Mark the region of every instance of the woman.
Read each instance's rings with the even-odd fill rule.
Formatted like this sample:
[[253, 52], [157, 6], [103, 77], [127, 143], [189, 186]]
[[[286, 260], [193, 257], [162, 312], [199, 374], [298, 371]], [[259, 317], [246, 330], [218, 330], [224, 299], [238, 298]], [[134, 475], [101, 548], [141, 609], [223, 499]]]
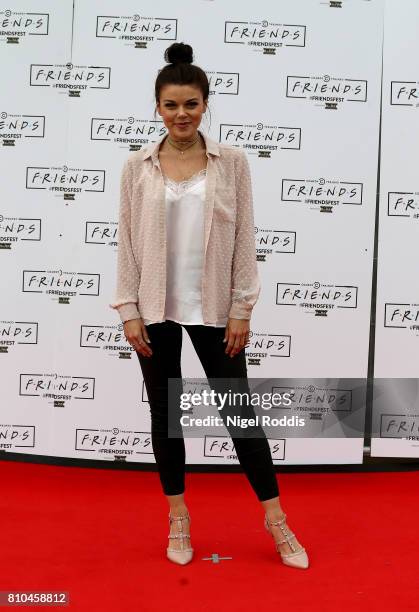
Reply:
[[[185, 481], [185, 448], [183, 436], [168, 436], [168, 378], [181, 380], [181, 357], [182, 327], [187, 331], [209, 381], [216, 385], [216, 378], [247, 379], [245, 347], [248, 341], [251, 312], [260, 290], [256, 259], [250, 173], [246, 154], [239, 149], [215, 142], [198, 129], [208, 104], [209, 84], [205, 72], [193, 63], [192, 47], [182, 43], [174, 43], [165, 52], [166, 65], [158, 74], [155, 84], [156, 108], [169, 132], [156, 143], [129, 156], [122, 171], [120, 208], [116, 300], [110, 307], [118, 309], [126, 337], [137, 353], [150, 404], [152, 445], [163, 491], [169, 503], [169, 546], [166, 553], [170, 560], [182, 564], [188, 563], [193, 555], [190, 539], [190, 516], [184, 499]], [[289, 529], [279, 502], [279, 492], [269, 445], [265, 435], [233, 438], [236, 453], [242, 468], [265, 511], [265, 527], [271, 534], [284, 563], [299, 568], [309, 567], [306, 552]]]

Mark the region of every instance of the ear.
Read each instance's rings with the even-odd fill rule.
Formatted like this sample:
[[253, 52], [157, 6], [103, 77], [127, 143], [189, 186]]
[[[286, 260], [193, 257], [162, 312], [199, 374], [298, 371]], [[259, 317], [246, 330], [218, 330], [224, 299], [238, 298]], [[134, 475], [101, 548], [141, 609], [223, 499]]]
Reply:
[[157, 103], [156, 105], [156, 109], [155, 109], [160, 116], [161, 116], [160, 107], [160, 103]]

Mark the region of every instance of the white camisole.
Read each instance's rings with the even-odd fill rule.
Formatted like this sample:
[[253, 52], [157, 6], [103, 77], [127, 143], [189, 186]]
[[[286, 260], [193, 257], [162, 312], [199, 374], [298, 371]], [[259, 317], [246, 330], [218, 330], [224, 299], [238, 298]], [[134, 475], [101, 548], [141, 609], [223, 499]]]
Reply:
[[[164, 175], [164, 180], [166, 188], [166, 225], [167, 229], [166, 292], [165, 318], [182, 324], [193, 325], [204, 325], [202, 316], [201, 285], [203, 262], [204, 211], [206, 176], [206, 168], [184, 181], [177, 182]], [[213, 324], [206, 324], [215, 327], [226, 327], [228, 318]], [[158, 322], [144, 319], [146, 325]]]

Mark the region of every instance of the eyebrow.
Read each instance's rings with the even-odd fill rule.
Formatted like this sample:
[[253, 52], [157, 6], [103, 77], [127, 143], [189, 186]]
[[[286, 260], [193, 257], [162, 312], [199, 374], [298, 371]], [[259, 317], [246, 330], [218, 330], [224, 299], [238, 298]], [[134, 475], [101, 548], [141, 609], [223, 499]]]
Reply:
[[[186, 100], [186, 102], [195, 101], [199, 99], [195, 97], [196, 98], [193, 98]], [[168, 99], [164, 99], [165, 102], [175, 102], [174, 100]]]

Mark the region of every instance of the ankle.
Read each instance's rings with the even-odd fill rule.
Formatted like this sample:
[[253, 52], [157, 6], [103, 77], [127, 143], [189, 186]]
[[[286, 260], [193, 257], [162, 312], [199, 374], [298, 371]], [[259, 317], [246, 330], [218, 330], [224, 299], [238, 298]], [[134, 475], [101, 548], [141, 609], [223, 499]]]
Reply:
[[180, 505], [178, 506], [171, 506], [170, 509], [170, 515], [173, 517], [188, 516], [188, 510], [186, 506], [187, 505]]
[[271, 521], [276, 522], [281, 520], [285, 518], [286, 514], [281, 510], [275, 510], [267, 512], [266, 513], [267, 518], [271, 523]]

